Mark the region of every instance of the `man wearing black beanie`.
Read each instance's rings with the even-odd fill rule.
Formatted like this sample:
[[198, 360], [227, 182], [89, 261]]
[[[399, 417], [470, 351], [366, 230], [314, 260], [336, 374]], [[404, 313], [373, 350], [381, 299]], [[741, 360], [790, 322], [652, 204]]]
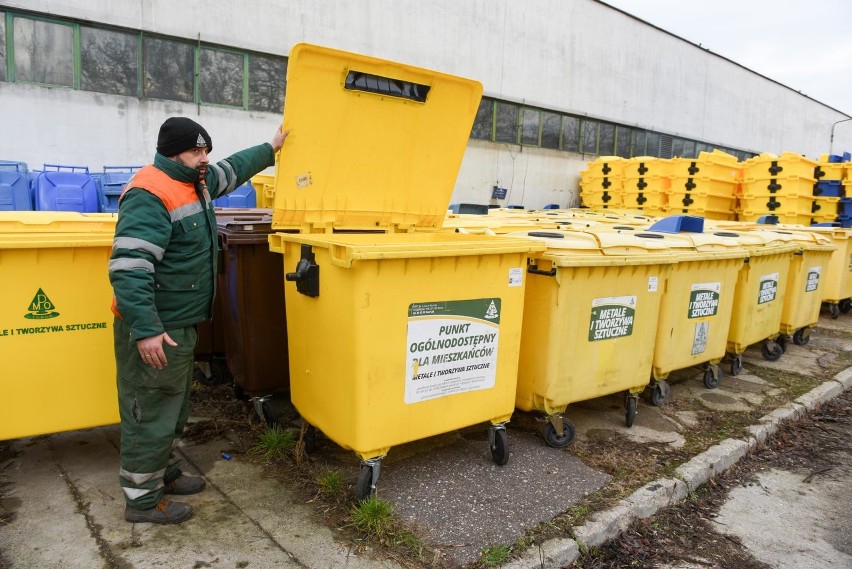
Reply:
[[121, 457], [120, 480], [126, 501], [125, 518], [128, 522], [180, 523], [192, 517], [192, 506], [166, 498], [165, 494], [184, 495], [200, 492], [207, 486], [203, 477], [183, 474], [174, 449], [186, 423], [197, 336], [196, 325], [211, 318], [217, 271], [217, 228], [213, 200], [229, 193], [262, 170], [275, 164], [275, 158], [289, 132], [278, 129], [270, 142], [242, 150], [212, 165], [208, 160], [213, 141], [203, 126], [186, 117], [169, 117], [160, 128], [154, 162], [136, 172], [121, 194], [109, 273], [113, 289], [114, 339], [121, 427]]

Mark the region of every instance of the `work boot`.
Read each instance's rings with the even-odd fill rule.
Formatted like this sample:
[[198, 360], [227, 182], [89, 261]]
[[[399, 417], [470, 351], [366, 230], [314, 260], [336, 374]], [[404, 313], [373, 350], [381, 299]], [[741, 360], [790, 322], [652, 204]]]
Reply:
[[182, 495], [189, 495], [198, 493], [205, 489], [206, 483], [204, 478], [200, 476], [187, 475], [181, 472], [178, 477], [170, 482], [164, 484], [165, 494]]
[[189, 519], [193, 513], [193, 509], [189, 504], [163, 499], [155, 507], [148, 509], [138, 509], [127, 505], [125, 511], [125, 520], [132, 523], [178, 524]]

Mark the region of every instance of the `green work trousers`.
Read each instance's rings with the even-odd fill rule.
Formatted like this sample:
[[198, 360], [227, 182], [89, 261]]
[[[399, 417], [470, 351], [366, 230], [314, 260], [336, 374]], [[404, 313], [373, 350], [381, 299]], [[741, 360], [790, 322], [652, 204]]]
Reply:
[[153, 508], [164, 496], [164, 484], [179, 476], [180, 459], [175, 453], [175, 448], [187, 421], [189, 409], [189, 399], [194, 367], [194, 352], [197, 341], [197, 329], [193, 326], [166, 331], [178, 345], [173, 347], [164, 342], [163, 347], [168, 363], [162, 370], [143, 364], [135, 340], [131, 340], [130, 329], [121, 319], [115, 318], [114, 338], [121, 431], [120, 452], [120, 484], [124, 492], [126, 503], [132, 507], [142, 509]]

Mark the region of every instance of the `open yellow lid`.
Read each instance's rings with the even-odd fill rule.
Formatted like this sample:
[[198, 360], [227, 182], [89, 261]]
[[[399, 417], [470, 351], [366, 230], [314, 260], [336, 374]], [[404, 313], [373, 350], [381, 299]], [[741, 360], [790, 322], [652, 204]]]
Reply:
[[440, 228], [447, 210], [482, 93], [482, 85], [476, 81], [385, 60], [307, 44], [293, 46], [288, 63], [284, 126], [291, 131], [281, 152], [275, 183], [273, 229], [320, 233], [341, 230], [405, 231]]

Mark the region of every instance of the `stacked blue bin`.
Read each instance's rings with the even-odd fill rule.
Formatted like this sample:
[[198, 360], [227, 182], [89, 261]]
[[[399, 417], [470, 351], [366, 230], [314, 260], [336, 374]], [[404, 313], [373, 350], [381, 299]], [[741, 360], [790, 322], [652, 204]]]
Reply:
[[250, 181], [245, 184], [236, 188], [233, 192], [214, 200], [215, 207], [226, 208], [257, 208], [256, 190]]
[[34, 187], [34, 204], [36, 210], [45, 211], [75, 211], [83, 213], [97, 213], [99, 209], [98, 195], [96, 181], [90, 174], [87, 166], [72, 166], [49, 164], [44, 164], [44, 170], [35, 178]]
[[100, 211], [106, 213], [114, 213], [118, 211], [118, 201], [125, 185], [142, 166], [104, 166], [103, 172], [99, 175], [97, 183]]
[[29, 187], [29, 181], [27, 164], [23, 162], [9, 161], [2, 160], [0, 164], [0, 211], [24, 211], [33, 209], [32, 198]]

